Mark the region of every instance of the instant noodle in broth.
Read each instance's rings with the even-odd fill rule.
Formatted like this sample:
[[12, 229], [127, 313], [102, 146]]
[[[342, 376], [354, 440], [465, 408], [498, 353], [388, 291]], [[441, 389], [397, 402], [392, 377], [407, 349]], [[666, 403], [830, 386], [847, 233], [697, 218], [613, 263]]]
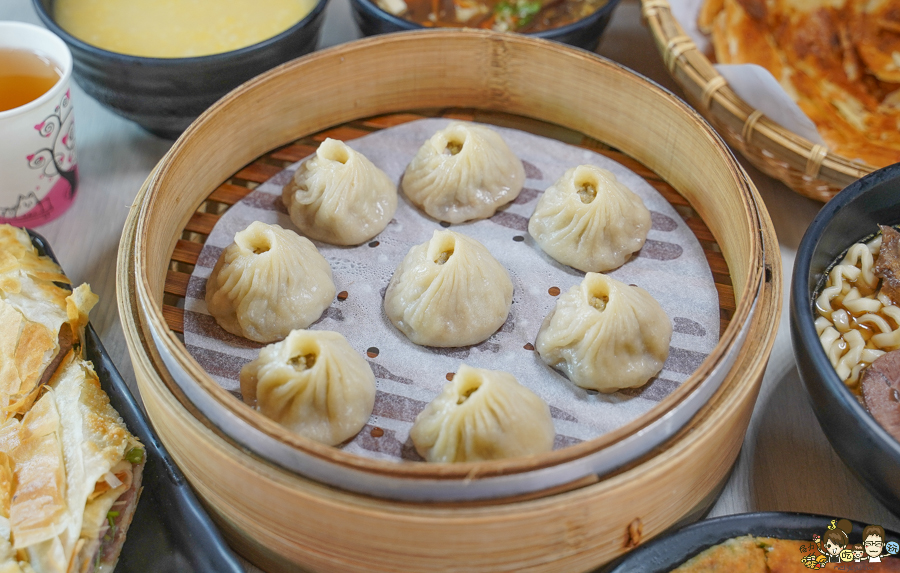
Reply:
[[887, 351], [900, 348], [900, 331], [900, 311], [887, 296], [879, 291], [879, 278], [875, 273], [875, 265], [882, 242], [882, 234], [868, 241], [857, 243], [849, 248], [844, 258], [829, 271], [824, 287], [816, 299], [817, 318], [815, 322], [816, 328], [826, 353], [842, 381], [858, 394], [858, 386], [862, 370]]
[[886, 430], [900, 441], [900, 305], [900, 288], [900, 232], [890, 227], [882, 226], [881, 233], [872, 239], [851, 246], [844, 257], [830, 269], [823, 288], [816, 300], [816, 328], [825, 351], [841, 380], [852, 390], [873, 416]]

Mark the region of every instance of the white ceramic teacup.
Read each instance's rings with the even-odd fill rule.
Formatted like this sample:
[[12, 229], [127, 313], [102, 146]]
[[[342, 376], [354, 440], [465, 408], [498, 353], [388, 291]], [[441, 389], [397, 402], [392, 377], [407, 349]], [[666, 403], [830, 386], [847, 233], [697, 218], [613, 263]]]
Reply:
[[9, 223], [19, 226], [38, 226], [60, 216], [73, 202], [77, 189], [78, 180], [75, 155], [74, 118], [69, 86], [73, 63], [70, 51], [61, 39], [44, 28], [18, 22], [0, 22], [0, 48], [9, 48], [36, 53], [54, 61], [62, 76], [51, 89], [35, 100], [16, 108], [0, 112], [0, 223]]

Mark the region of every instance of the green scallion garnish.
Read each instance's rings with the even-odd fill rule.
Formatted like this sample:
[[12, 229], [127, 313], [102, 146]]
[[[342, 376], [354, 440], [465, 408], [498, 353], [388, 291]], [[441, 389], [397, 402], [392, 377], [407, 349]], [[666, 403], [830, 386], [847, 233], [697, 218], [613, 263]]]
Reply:
[[141, 462], [144, 454], [144, 450], [140, 448], [131, 448], [125, 455], [125, 459], [129, 462], [133, 464], [137, 464]]

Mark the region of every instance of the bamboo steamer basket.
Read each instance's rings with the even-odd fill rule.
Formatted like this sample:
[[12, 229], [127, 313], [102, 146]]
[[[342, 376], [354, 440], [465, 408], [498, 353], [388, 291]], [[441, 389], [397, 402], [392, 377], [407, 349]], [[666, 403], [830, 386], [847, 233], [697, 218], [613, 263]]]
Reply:
[[[535, 39], [477, 31], [428, 31], [377, 37], [327, 50], [282, 66], [236, 89], [204, 114], [183, 135], [148, 178], [128, 218], [118, 257], [119, 306], [141, 393], [149, 415], [166, 446], [239, 552], [271, 571], [292, 571], [298, 566], [321, 571], [584, 570], [610, 560], [638, 542], [667, 528], [709, 499], [726, 476], [740, 448], [771, 348], [780, 311], [781, 266], [772, 226], [749, 179], [711, 128], [677, 98], [622, 68], [597, 56]], [[507, 112], [577, 130], [611, 145], [644, 164], [675, 188], [708, 225], [734, 283], [734, 311], [716, 349], [660, 410], [604, 437], [541, 456], [476, 464], [396, 464], [361, 458], [295, 436], [236, 401], [197, 366], [166, 321], [164, 296], [170, 259], [203, 200], [253, 159], [305, 135], [359, 118], [414, 109], [458, 106]], [[451, 488], [541, 473], [588, 457], [669, 425], [669, 438], [604, 475], [584, 474], [542, 489], [511, 490], [482, 501], [421, 502], [386, 499], [421, 482]], [[313, 481], [273, 454], [289, 450], [328, 469]], [[366, 482], [396, 482], [395, 491], [375, 493], [330, 478], [349, 470]], [[706, 388], [710, 393], [684, 427], [674, 425], [672, 414]], [[224, 427], [225, 419], [268, 439], [257, 443]], [[703, 383], [714, 375], [722, 377], [714, 387]], [[219, 402], [219, 411], [209, 410], [205, 401]]]
[[643, 17], [671, 75], [683, 90], [686, 98], [718, 131], [732, 147], [738, 150], [756, 167], [765, 173], [780, 180], [797, 193], [825, 203], [846, 186], [878, 168], [857, 160], [852, 160], [829, 151], [827, 147], [797, 135], [772, 121], [737, 95], [674, 18], [668, 0], [641, 0]]

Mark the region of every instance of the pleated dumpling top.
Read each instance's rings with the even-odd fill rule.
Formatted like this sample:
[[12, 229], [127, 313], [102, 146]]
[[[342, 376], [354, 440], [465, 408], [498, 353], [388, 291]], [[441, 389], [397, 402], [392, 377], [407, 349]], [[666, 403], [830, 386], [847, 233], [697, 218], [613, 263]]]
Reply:
[[417, 418], [409, 434], [419, 454], [429, 462], [454, 463], [490, 460], [538, 454], [552, 450], [555, 434], [549, 407], [539, 396], [518, 382], [511, 373], [470, 367], [462, 364], [450, 382], [445, 385], [440, 395], [427, 405]]
[[386, 174], [360, 153], [340, 141], [328, 138], [320, 144], [315, 155], [304, 162], [283, 189], [283, 201], [293, 222], [304, 235], [313, 239], [336, 245], [357, 245], [370, 239], [382, 231], [390, 221], [397, 209], [397, 187]]
[[512, 301], [513, 285], [507, 271], [479, 241], [453, 231], [435, 231], [430, 241], [411, 248], [396, 270], [385, 293], [384, 306], [387, 318], [415, 344], [440, 347], [456, 347], [477, 344], [487, 339], [506, 321]]
[[415, 205], [437, 220], [455, 223], [490, 217], [500, 207], [514, 200], [520, 193], [525, 181], [524, 166], [497, 132], [487, 127], [471, 123], [453, 122], [446, 128], [437, 132], [422, 145], [404, 173], [402, 184], [402, 190]]
[[643, 288], [626, 284], [599, 273], [588, 273], [583, 281], [559, 297], [554, 308], [545, 319], [537, 336], [535, 347], [544, 362], [566, 374], [573, 383], [583, 388], [609, 393], [625, 388], [639, 387], [646, 383], [661, 370], [668, 355], [672, 329], [671, 321], [659, 303]]
[[337, 332], [313, 330], [295, 330], [284, 340], [265, 347], [256, 360], [246, 365], [240, 372], [241, 389], [244, 401], [258, 409], [261, 413], [299, 434], [328, 445], [336, 445], [356, 435], [368, 421], [373, 409], [376, 389], [374, 374], [365, 359]]
[[277, 225], [255, 222], [235, 235], [234, 242], [223, 251], [207, 282], [206, 299], [208, 310], [222, 328], [231, 333], [258, 342], [267, 343], [282, 339], [295, 329], [305, 328], [317, 320], [331, 303], [336, 293], [330, 266], [311, 241]]
[[619, 181], [611, 171], [591, 165], [583, 165], [570, 169], [543, 193], [529, 221], [528, 230], [543, 251], [559, 262], [586, 272], [605, 272], [619, 267], [643, 246], [651, 226], [651, 216], [640, 197]]

